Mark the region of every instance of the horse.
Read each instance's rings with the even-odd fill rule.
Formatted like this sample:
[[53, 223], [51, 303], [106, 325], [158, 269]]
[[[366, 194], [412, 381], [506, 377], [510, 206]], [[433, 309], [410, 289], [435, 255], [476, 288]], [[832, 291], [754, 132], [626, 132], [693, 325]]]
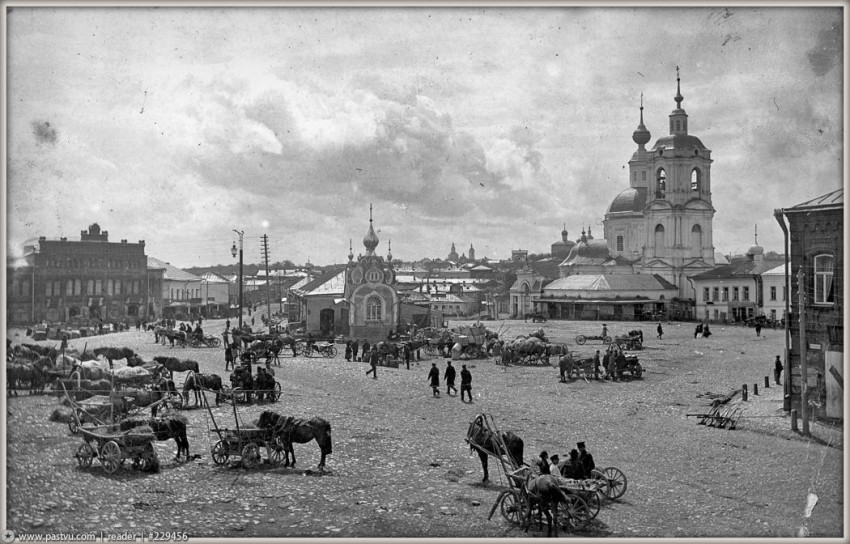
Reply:
[[7, 364], [7, 385], [10, 392], [17, 396], [17, 389], [22, 386], [28, 388], [30, 395], [34, 394], [42, 390], [44, 386], [44, 375], [42, 371], [42, 367], [35, 362], [31, 362], [27, 359], [19, 358]]
[[190, 360], [180, 360], [174, 357], [154, 356], [154, 362], [163, 366], [170, 372], [179, 372], [192, 371], [199, 374], [199, 366], [198, 362]]
[[[524, 443], [522, 439], [511, 431], [501, 432], [498, 437], [487, 426], [484, 415], [480, 414], [469, 425], [466, 439], [471, 449], [477, 452], [480, 458], [484, 475], [482, 482], [487, 482], [489, 478], [488, 463], [488, 455], [495, 455], [500, 457], [505, 454], [510, 465], [515, 469], [523, 465], [523, 457]], [[505, 444], [506, 451], [500, 444]]]
[[297, 342], [295, 338], [289, 335], [282, 335], [275, 340], [275, 344], [279, 346], [278, 352], [285, 347], [289, 347], [293, 353], [293, 357], [297, 356], [296, 347]]
[[274, 391], [275, 381], [272, 373], [258, 366], [255, 380], [255, 390], [257, 393], [257, 401], [266, 400], [270, 402], [274, 400]]
[[291, 417], [286, 417], [272, 411], [263, 411], [257, 423], [258, 428], [274, 429], [276, 439], [283, 447], [285, 455], [285, 467], [289, 467], [289, 455], [292, 454], [292, 466], [294, 467], [296, 463], [294, 452], [293, 443], [307, 443], [315, 439], [320, 447], [321, 459], [318, 465], [319, 470], [324, 470], [325, 466], [326, 456], [332, 454], [331, 424], [323, 418], [317, 417], [306, 419], [298, 419]]
[[[526, 487], [531, 508], [529, 510], [529, 517], [527, 518], [525, 530], [527, 533], [530, 522], [530, 515], [535, 506], [546, 515], [548, 532], [546, 536], [552, 536], [554, 524], [554, 536], [558, 538], [558, 507], [560, 503], [564, 503], [565, 508], [568, 501], [566, 494], [560, 487], [556, 477], [549, 474], [543, 474], [535, 477], [529, 472], [526, 481]], [[552, 511], [550, 514], [550, 506]], [[553, 524], [553, 516], [555, 521]]]
[[222, 389], [222, 378], [216, 374], [203, 374], [193, 371], [189, 371], [184, 382], [182, 395], [184, 399], [184, 405], [188, 405], [189, 399], [189, 391], [194, 391], [195, 395], [195, 404], [192, 406], [199, 406], [201, 395], [201, 388], [215, 391], [215, 401], [217, 406], [220, 402], [220, 398]]
[[154, 417], [147, 419], [133, 419], [122, 421], [120, 424], [121, 431], [126, 431], [136, 427], [147, 425], [152, 429], [157, 441], [166, 441], [170, 439], [174, 439], [177, 446], [177, 451], [175, 457], [176, 461], [180, 459], [181, 454], [185, 453], [186, 459], [189, 460], [189, 444], [187, 434], [187, 427], [188, 421], [183, 415], [175, 415], [158, 418]]
[[144, 407], [151, 406], [151, 416], [155, 418], [160, 401], [172, 393], [176, 394], [178, 393], [173, 380], [162, 378], [153, 383], [151, 389], [128, 388], [123, 391], [123, 396], [132, 398], [137, 407]]
[[129, 359], [135, 355], [135, 353], [132, 349], [124, 347], [120, 348], [108, 347], [99, 347], [93, 349], [93, 353], [96, 358], [102, 355], [102, 356], [108, 360], [111, 368], [113, 360], [122, 359], [127, 359], [129, 363]]

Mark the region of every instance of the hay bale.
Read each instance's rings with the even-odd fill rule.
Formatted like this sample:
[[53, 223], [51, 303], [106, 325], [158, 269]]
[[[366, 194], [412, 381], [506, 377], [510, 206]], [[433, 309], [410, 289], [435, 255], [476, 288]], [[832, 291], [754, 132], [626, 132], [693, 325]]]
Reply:
[[62, 423], [66, 424], [73, 421], [73, 412], [70, 408], [62, 407], [57, 407], [51, 414], [48, 421]]

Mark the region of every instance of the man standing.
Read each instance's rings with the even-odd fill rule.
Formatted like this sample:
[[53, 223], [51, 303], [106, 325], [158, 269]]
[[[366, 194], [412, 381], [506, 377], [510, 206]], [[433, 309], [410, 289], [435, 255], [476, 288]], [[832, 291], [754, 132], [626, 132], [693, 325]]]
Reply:
[[602, 333], [603, 340], [606, 336], [608, 336], [607, 325], [608, 324], [603, 324]]
[[472, 381], [472, 377], [471, 373], [464, 364], [461, 371], [461, 399], [463, 402], [464, 396], [464, 392], [468, 393], [469, 401], [472, 404], [471, 385]]
[[584, 471], [585, 478], [590, 478], [591, 472], [595, 467], [593, 456], [586, 450], [585, 442], [578, 442], [577, 445], [579, 452], [579, 460]]
[[663, 334], [663, 330], [661, 322], [659, 322], [657, 326], [657, 337], [658, 339], [662, 339]]
[[760, 333], [762, 328], [761, 322], [757, 322], [755, 325], [755, 331], [757, 335], [757, 337], [760, 337]]
[[447, 360], [447, 365], [444, 376], [447, 386], [447, 395], [450, 395], [453, 389], [457, 395], [457, 390], [454, 385], [455, 383], [456, 371], [452, 364], [451, 360]]
[[[377, 350], [373, 347], [372, 351], [368, 354], [370, 366], [370, 370], [366, 372], [367, 377], [371, 373], [374, 379], [377, 379], [376, 371], [378, 359], [378, 354]], [[365, 357], [365, 350], [364, 355]]]
[[436, 365], [436, 363], [432, 363], [432, 367], [429, 372], [428, 377], [430, 381], [430, 385], [432, 389], [432, 393], [434, 397], [440, 397], [439, 386], [439, 371]]
[[775, 361], [774, 376], [776, 385], [782, 385], [780, 382], [780, 376], [783, 369], [783, 366], [779, 355], [777, 355]]
[[594, 369], [594, 379], [599, 380], [601, 375], [600, 367], [601, 363], [600, 358], [600, 351], [596, 350], [593, 363]]
[[351, 346], [352, 354], [352, 358], [354, 362], [358, 362], [357, 354], [358, 356], [359, 341], [358, 339], [354, 339]]
[[405, 343], [403, 346], [403, 355], [405, 362], [407, 370], [411, 369], [410, 368], [411, 354], [411, 349], [409, 344]]

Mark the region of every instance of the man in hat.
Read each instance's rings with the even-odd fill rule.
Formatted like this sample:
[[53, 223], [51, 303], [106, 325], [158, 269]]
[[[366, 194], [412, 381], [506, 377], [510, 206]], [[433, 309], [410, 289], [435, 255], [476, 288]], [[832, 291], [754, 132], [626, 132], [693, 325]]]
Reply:
[[549, 459], [550, 465], [549, 464], [550, 474], [557, 477], [561, 477], [561, 473], [559, 463], [559, 457], [557, 454], [553, 454]]
[[452, 365], [451, 359], [447, 359], [447, 365], [444, 376], [447, 386], [447, 395], [450, 395], [452, 390], [457, 394], [457, 390], [455, 386], [456, 370]]
[[589, 478], [591, 475], [591, 471], [595, 469], [595, 465], [592, 454], [587, 451], [585, 442], [578, 442], [577, 445], [579, 452], [579, 460], [584, 472], [585, 478]]
[[472, 377], [471, 373], [463, 363], [461, 373], [461, 400], [464, 401], [464, 392], [466, 392], [469, 398], [469, 402], [472, 403], [471, 386], [472, 381]]
[[432, 367], [429, 372], [428, 376], [434, 397], [440, 397], [439, 386], [439, 370], [436, 365], [436, 363], [432, 363]]
[[779, 355], [777, 355], [775, 361], [774, 376], [776, 385], [781, 385], [780, 380], [780, 376], [783, 369], [783, 366]]

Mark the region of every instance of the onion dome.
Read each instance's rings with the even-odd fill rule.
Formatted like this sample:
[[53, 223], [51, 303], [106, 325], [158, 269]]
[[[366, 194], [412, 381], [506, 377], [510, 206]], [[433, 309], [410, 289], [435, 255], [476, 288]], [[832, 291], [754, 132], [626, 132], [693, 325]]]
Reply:
[[638, 128], [633, 132], [633, 141], [640, 146], [643, 146], [650, 141], [651, 136], [650, 132], [645, 127], [643, 119], [643, 98], [641, 93], [640, 120]]
[[562, 240], [565, 242], [569, 241], [568, 240], [568, 232], [564, 223], [564, 227], [562, 231], [561, 232]]
[[646, 205], [647, 188], [643, 187], [636, 187], [627, 189], [618, 194], [611, 203], [607, 211], [607, 214], [619, 212], [642, 212]]
[[375, 249], [379, 243], [379, 240], [373, 228], [372, 221], [372, 206], [370, 203], [370, 212], [369, 227], [366, 235], [363, 240], [364, 245], [367, 250], [367, 255], [373, 255]]

